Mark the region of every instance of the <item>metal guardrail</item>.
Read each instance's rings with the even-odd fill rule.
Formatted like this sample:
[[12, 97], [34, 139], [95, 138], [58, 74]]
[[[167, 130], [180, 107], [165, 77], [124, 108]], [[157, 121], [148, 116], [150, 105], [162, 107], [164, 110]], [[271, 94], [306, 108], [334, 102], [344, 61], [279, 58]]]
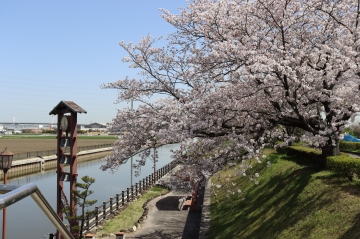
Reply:
[[[39, 156], [44, 157], [42, 156], [47, 156], [56, 155], [57, 151], [58, 150], [54, 149], [52, 150], [35, 151], [29, 152], [19, 153], [15, 153], [13, 157], [13, 160], [18, 160], [30, 158], [34, 158]], [[103, 144], [99, 145], [81, 146], [77, 147], [77, 152], [81, 152], [82, 151], [95, 149], [111, 147], [114, 145], [112, 144]]]
[[31, 196], [33, 199], [61, 234], [64, 238], [69, 239], [75, 239], [70, 232], [69, 232], [64, 224], [57, 214], [52, 208], [40, 191], [36, 185], [32, 183], [30, 183], [23, 186], [5, 185], [0, 185], [0, 193], [6, 193], [0, 196], [0, 210], [15, 203], [28, 196]]

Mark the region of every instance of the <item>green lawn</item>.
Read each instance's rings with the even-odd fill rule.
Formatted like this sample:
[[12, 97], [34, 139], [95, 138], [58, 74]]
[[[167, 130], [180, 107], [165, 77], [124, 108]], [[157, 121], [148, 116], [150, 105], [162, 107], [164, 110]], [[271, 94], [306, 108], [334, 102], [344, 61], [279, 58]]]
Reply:
[[[241, 176], [233, 179], [232, 183], [236, 183], [244, 193], [233, 195], [228, 199], [223, 192], [217, 195], [219, 202], [212, 195], [210, 238], [282, 238], [286, 239], [291, 238], [343, 238], [360, 238], [360, 181], [349, 182], [346, 178], [340, 178], [328, 171], [317, 172], [313, 166], [300, 166], [284, 155], [279, 154], [273, 151], [267, 156], [273, 165], [268, 169], [264, 164], [256, 164], [254, 168], [260, 175], [258, 186]], [[232, 172], [233, 168], [221, 173], [222, 177]], [[216, 185], [216, 180], [213, 176], [212, 182]]]

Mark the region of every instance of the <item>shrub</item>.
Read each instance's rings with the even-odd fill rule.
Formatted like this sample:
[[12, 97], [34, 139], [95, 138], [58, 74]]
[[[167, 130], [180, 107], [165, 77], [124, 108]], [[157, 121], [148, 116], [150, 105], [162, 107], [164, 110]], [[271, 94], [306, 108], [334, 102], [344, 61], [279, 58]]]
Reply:
[[357, 158], [353, 158], [344, 153], [340, 154], [342, 155], [337, 156], [333, 156], [327, 157], [327, 166], [330, 170], [339, 175], [347, 177], [350, 181], [352, 181], [354, 176], [360, 176], [360, 160]]
[[340, 141], [340, 150], [343, 151], [360, 151], [360, 143], [356, 142], [352, 142]]
[[289, 146], [285, 148], [279, 149], [276, 150], [281, 153], [282, 153], [286, 152], [287, 156], [291, 157], [299, 164], [306, 164], [319, 165], [321, 162], [321, 152], [322, 151], [311, 148], [297, 145], [298, 146]]
[[[327, 168], [331, 171], [339, 175], [339, 176], [343, 176], [347, 177], [351, 182], [354, 176], [360, 177], [360, 159], [351, 157], [345, 153], [340, 154], [342, 155], [335, 156], [331, 156], [327, 157]], [[290, 147], [276, 149], [280, 153], [285, 153], [294, 160], [297, 164], [319, 164], [321, 160], [321, 151], [312, 148], [300, 146], [288, 146]], [[360, 143], [350, 143], [346, 142], [347, 145], [356, 144], [360, 145]]]

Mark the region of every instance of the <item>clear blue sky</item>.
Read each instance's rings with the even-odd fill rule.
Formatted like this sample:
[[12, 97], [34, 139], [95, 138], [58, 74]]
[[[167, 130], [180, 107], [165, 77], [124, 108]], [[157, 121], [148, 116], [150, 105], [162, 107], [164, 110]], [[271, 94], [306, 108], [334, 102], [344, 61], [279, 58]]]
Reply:
[[[117, 97], [116, 90], [104, 90], [100, 88], [101, 84], [122, 79], [126, 76], [136, 76], [136, 71], [120, 60], [127, 54], [118, 44], [121, 40], [137, 43], [143, 35], [164, 36], [176, 30], [161, 18], [159, 8], [165, 8], [174, 13], [179, 13], [178, 7], [186, 7], [186, 0], [112, 0], [100, 1], [96, 0], [66, 1], [0, 1], [0, 123], [12, 121], [15, 116], [15, 122], [51, 122], [52, 118], [48, 113], [62, 100], [73, 101], [86, 110], [88, 114], [78, 114], [78, 122], [86, 124], [92, 122], [106, 123], [111, 121], [116, 115], [117, 109], [130, 106], [126, 103], [114, 104]], [[55, 116], [52, 122], [56, 123]]]

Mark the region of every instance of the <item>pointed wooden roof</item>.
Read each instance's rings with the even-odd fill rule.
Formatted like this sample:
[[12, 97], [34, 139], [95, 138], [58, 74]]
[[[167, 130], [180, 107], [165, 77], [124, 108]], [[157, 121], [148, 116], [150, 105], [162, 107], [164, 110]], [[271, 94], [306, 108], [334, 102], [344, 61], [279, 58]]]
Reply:
[[66, 113], [71, 113], [69, 112], [76, 113], [84, 113], [86, 114], [87, 112], [75, 103], [71, 101], [60, 101], [60, 103], [56, 106], [54, 108], [49, 114], [50, 115], [55, 115], [61, 113], [59, 112]]

